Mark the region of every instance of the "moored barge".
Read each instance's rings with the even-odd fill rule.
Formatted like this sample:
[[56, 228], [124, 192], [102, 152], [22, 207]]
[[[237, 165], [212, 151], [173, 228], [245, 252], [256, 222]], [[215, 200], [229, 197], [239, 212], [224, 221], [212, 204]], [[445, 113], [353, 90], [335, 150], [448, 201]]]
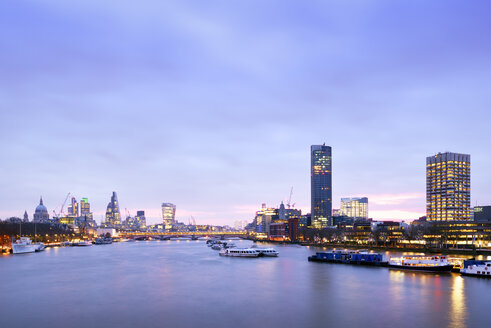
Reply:
[[374, 266], [387, 266], [389, 262], [385, 260], [383, 254], [375, 253], [362, 252], [350, 251], [332, 251], [330, 252], [317, 252], [316, 254], [309, 257], [308, 260], [314, 262], [340, 263], [345, 264], [363, 265]]

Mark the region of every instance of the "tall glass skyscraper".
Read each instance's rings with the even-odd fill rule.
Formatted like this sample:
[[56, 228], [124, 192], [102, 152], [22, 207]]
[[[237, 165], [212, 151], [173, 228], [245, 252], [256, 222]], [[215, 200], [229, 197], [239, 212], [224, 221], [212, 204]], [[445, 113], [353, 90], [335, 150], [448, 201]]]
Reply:
[[470, 155], [446, 152], [447, 153], [439, 153], [433, 156], [427, 157], [426, 161], [427, 217], [427, 221], [441, 221], [470, 220]]
[[165, 229], [171, 229], [173, 224], [175, 223], [176, 205], [175, 205], [171, 203], [162, 203], [162, 212], [163, 222]]
[[106, 224], [113, 226], [117, 226], [121, 225], [121, 218], [118, 199], [116, 193], [117, 192], [113, 192], [110, 203], [108, 204], [106, 212]]
[[331, 147], [324, 145], [312, 145], [311, 148], [311, 225], [315, 228], [323, 228], [332, 225], [331, 219], [332, 205], [332, 152]]

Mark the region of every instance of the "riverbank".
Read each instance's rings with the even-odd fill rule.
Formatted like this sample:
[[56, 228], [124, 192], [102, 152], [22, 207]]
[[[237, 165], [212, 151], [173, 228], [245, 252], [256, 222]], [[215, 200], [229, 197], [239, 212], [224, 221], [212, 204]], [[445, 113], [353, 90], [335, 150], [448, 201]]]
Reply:
[[297, 242], [274, 241], [270, 240], [266, 240], [250, 239], [256, 242], [260, 242], [282, 244], [288, 245], [295, 244], [308, 247], [331, 248], [354, 249], [366, 249], [376, 251], [410, 252], [420, 253], [441, 254], [472, 256], [476, 256], [480, 255], [487, 256], [491, 256], [491, 249], [458, 249], [454, 248], [450, 249], [430, 248], [420, 247], [400, 247], [386, 246], [364, 245], [335, 244], [327, 243], [319, 243]]

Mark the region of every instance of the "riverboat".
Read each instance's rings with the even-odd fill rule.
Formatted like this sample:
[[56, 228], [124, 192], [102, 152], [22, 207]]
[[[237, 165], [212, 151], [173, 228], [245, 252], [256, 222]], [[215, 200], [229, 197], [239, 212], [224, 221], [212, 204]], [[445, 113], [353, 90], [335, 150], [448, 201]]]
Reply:
[[468, 260], [465, 260], [463, 268], [459, 271], [463, 275], [481, 277], [487, 278], [491, 278], [491, 261]]
[[308, 260], [314, 262], [318, 262], [337, 263], [358, 265], [377, 266], [387, 266], [389, 261], [386, 261], [383, 254], [376, 253], [372, 253], [360, 251], [343, 251], [335, 250], [330, 252], [317, 252], [316, 254], [309, 257]]
[[271, 248], [258, 248], [250, 247], [256, 250], [260, 253], [259, 256], [270, 257], [278, 257], [279, 253], [275, 249]]
[[453, 269], [453, 265], [449, 262], [447, 256], [441, 255], [415, 255], [411, 256], [404, 256], [397, 258], [390, 258], [388, 266], [394, 269], [401, 269], [415, 271], [436, 272], [445, 273], [449, 273]]
[[31, 239], [27, 237], [21, 237], [20, 239], [15, 241], [16, 242], [12, 242], [12, 253], [14, 254], [18, 254], [31, 253], [35, 252], [39, 245], [33, 244]]
[[211, 247], [211, 249], [216, 250], [220, 250], [224, 248], [222, 244], [220, 244], [216, 243], [218, 244], [213, 244]]
[[99, 237], [98, 239], [97, 237], [93, 243], [96, 245], [102, 245], [111, 244], [113, 243], [113, 239], [110, 237]]
[[259, 251], [256, 250], [251, 248], [230, 248], [228, 249], [224, 249], [219, 252], [220, 257], [221, 256], [240, 257], [254, 258], [259, 256], [260, 255]]
[[83, 241], [80, 241], [72, 243], [72, 246], [83, 247], [92, 246], [92, 242], [85, 240], [81, 240]]
[[44, 251], [46, 247], [44, 243], [40, 242], [35, 242], [37, 243], [33, 243], [36, 247], [35, 252], [39, 252]]

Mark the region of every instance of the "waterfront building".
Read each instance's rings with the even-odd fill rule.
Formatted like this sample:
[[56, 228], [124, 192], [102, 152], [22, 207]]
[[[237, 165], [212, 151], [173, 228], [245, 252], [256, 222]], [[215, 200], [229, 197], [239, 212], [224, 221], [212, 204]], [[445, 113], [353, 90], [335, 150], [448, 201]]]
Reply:
[[163, 224], [166, 230], [167, 229], [171, 229], [174, 227], [172, 226], [176, 224], [175, 218], [176, 212], [176, 205], [175, 205], [171, 203], [162, 203], [161, 207], [162, 211]]
[[464, 248], [471, 249], [474, 247], [478, 248], [491, 247], [491, 221], [483, 221], [479, 222], [467, 220], [460, 221], [434, 221], [428, 222], [429, 228], [423, 236], [425, 242], [427, 246], [440, 248], [443, 247]]
[[354, 218], [361, 218], [368, 219], [368, 197], [354, 197], [352, 198], [341, 198], [341, 207], [339, 212], [340, 216], [344, 216]]
[[48, 211], [46, 207], [43, 203], [42, 197], [41, 196], [39, 205], [36, 207], [35, 212], [33, 216], [33, 222], [39, 223], [42, 222], [48, 222], [49, 220], [49, 216]]
[[71, 197], [71, 202], [68, 207], [67, 214], [67, 215], [65, 216], [74, 218], [79, 217], [79, 207], [75, 197]]
[[137, 214], [135, 218], [135, 222], [139, 229], [140, 228], [146, 228], [146, 222], [145, 211], [141, 210], [136, 212], [138, 213]]
[[427, 221], [451, 221], [470, 220], [470, 155], [446, 152], [437, 154], [426, 158], [426, 188], [427, 210]]
[[315, 228], [324, 228], [331, 225], [332, 197], [332, 152], [331, 147], [324, 145], [312, 145], [311, 148], [311, 225]]
[[121, 217], [118, 199], [116, 193], [117, 192], [113, 192], [111, 197], [111, 201], [109, 202], [107, 206], [105, 224], [111, 226], [117, 226], [121, 225]]
[[491, 222], [491, 206], [475, 206], [473, 211], [474, 215], [474, 221], [477, 222]]
[[23, 222], [27, 223], [28, 221], [29, 223], [29, 219], [27, 211], [25, 211], [23, 218]]
[[263, 238], [267, 238], [270, 234], [270, 226], [272, 222], [279, 219], [278, 209], [272, 208], [268, 208], [263, 202], [261, 210], [257, 211], [254, 222], [255, 224], [255, 230], [256, 234], [258, 234]]

